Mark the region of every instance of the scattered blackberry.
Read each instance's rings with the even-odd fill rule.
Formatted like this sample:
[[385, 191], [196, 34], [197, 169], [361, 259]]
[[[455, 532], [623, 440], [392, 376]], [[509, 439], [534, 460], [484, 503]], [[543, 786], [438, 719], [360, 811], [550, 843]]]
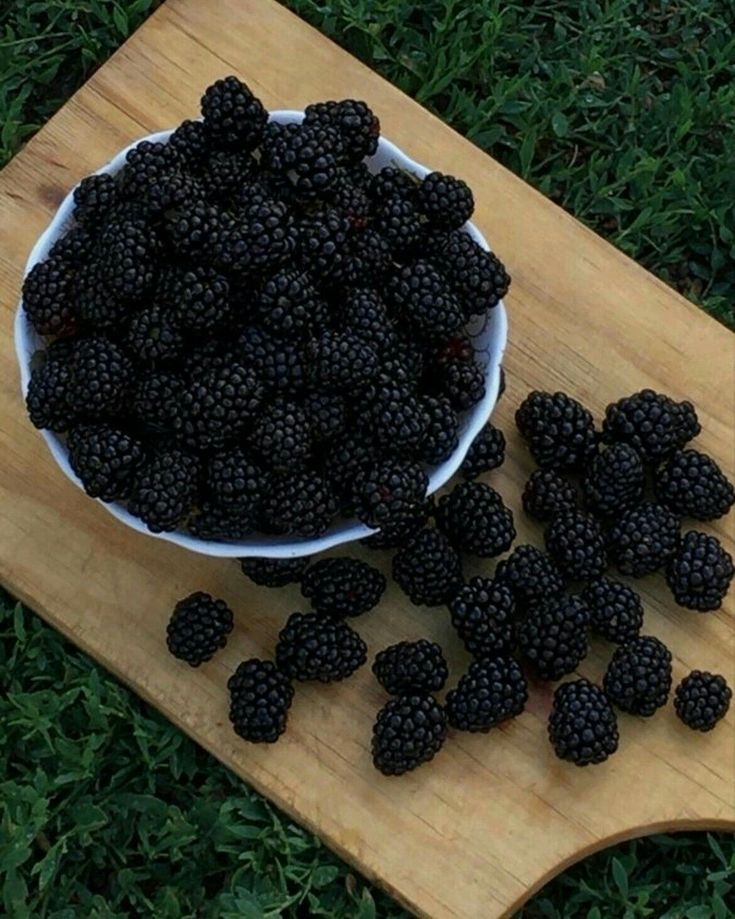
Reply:
[[349, 292], [340, 312], [340, 318], [342, 327], [365, 342], [379, 356], [383, 355], [396, 339], [396, 333], [387, 314], [385, 305], [377, 292], [368, 288], [364, 288]]
[[603, 533], [597, 521], [586, 513], [576, 510], [561, 511], [552, 518], [545, 532], [545, 542], [547, 550], [552, 558], [567, 577], [573, 580], [589, 580], [602, 576], [607, 566], [607, 558]]
[[523, 654], [533, 665], [540, 678], [544, 680], [557, 680], [575, 670], [588, 653], [588, 630], [590, 619], [589, 609], [579, 596], [561, 595], [541, 602], [531, 608], [528, 617], [521, 623], [518, 633], [520, 647]]
[[638, 637], [643, 621], [643, 606], [639, 595], [631, 588], [625, 584], [605, 577], [601, 577], [587, 585], [581, 595], [590, 611], [592, 629], [598, 634], [609, 641], [617, 643], [624, 643]]
[[537, 469], [532, 473], [525, 486], [522, 496], [522, 501], [525, 512], [530, 516], [542, 522], [547, 522], [560, 512], [572, 511], [576, 509], [577, 495], [575, 488], [560, 475], [552, 469]]
[[647, 502], [625, 512], [614, 525], [608, 538], [608, 548], [611, 557], [621, 572], [634, 577], [640, 577], [654, 572], [663, 566], [676, 549], [679, 542], [679, 519], [663, 506]]
[[199, 591], [191, 594], [177, 603], [167, 626], [167, 645], [171, 654], [195, 667], [211, 659], [218, 650], [225, 647], [227, 639], [233, 628], [233, 612], [222, 599], [215, 599], [209, 594]]
[[248, 742], [274, 743], [285, 730], [288, 712], [293, 699], [294, 691], [291, 683], [273, 662], [253, 658], [241, 663], [227, 684], [230, 695], [230, 706], [229, 717], [236, 733]]
[[463, 581], [461, 558], [444, 535], [437, 530], [427, 528], [421, 531], [396, 553], [392, 562], [392, 575], [397, 584], [415, 605], [437, 606], [447, 603], [456, 593]]
[[661, 641], [651, 636], [640, 636], [616, 648], [604, 676], [603, 685], [607, 697], [620, 709], [633, 715], [650, 716], [667, 701], [672, 681], [671, 653]]
[[348, 161], [355, 162], [362, 160], [366, 156], [370, 156], [376, 152], [380, 133], [380, 122], [365, 102], [353, 100], [318, 102], [305, 108], [304, 124], [335, 129], [341, 137], [343, 152]]
[[694, 730], [709, 732], [724, 717], [729, 709], [732, 696], [732, 692], [723, 676], [704, 671], [694, 670], [683, 679], [676, 689], [674, 699], [674, 706], [677, 714], [683, 723]]
[[26, 406], [31, 422], [36, 428], [62, 432], [68, 428], [75, 418], [75, 413], [70, 404], [69, 397], [73, 380], [71, 362], [68, 356], [54, 358], [47, 352], [43, 363], [32, 371], [26, 395]]
[[94, 336], [79, 341], [74, 348], [71, 360], [71, 378], [67, 395], [70, 406], [77, 413], [96, 417], [116, 414], [122, 410], [133, 376], [132, 364], [121, 348], [112, 342], [100, 336]]
[[440, 645], [425, 639], [414, 641], [402, 641], [386, 648], [377, 654], [371, 668], [380, 685], [391, 695], [399, 695], [412, 692], [428, 693], [440, 691], [444, 686], [448, 676], [448, 668]]
[[229, 508], [257, 508], [267, 487], [269, 477], [263, 468], [256, 464], [241, 447], [235, 447], [230, 450], [216, 454], [209, 460], [206, 479], [207, 489], [216, 503]]
[[82, 179], [75, 189], [73, 194], [74, 206], [74, 217], [77, 223], [86, 228], [93, 230], [106, 220], [119, 201], [119, 188], [117, 180], [113, 175], [106, 173], [89, 175]]
[[208, 87], [201, 100], [201, 110], [205, 127], [216, 144], [223, 149], [238, 151], [249, 151], [256, 147], [262, 138], [268, 116], [260, 101], [255, 97], [247, 85], [233, 75], [217, 81]]
[[132, 317], [124, 340], [129, 353], [135, 356], [137, 360], [149, 364], [157, 364], [174, 361], [182, 355], [185, 344], [184, 337], [175, 320], [165, 308], [155, 304], [137, 311]]
[[234, 152], [216, 151], [207, 159], [203, 175], [203, 183], [207, 190], [207, 196], [214, 203], [220, 203], [227, 205], [232, 197], [237, 194], [238, 190], [252, 178], [255, 167], [255, 160], [248, 152]]
[[238, 541], [246, 538], [257, 530], [257, 517], [253, 508], [245, 506], [239, 506], [233, 507], [209, 501], [203, 501], [197, 508], [187, 522], [187, 528], [189, 532], [201, 539], [224, 541]]
[[325, 212], [309, 216], [300, 222], [298, 230], [299, 252], [301, 259], [301, 264], [323, 282], [336, 283], [342, 278], [347, 251], [347, 242], [351, 227], [348, 218], [331, 209]]
[[462, 412], [472, 407], [484, 397], [486, 391], [484, 374], [476, 364], [457, 360], [449, 360], [443, 366], [439, 381], [439, 390], [440, 394], [446, 395], [455, 409]]
[[460, 328], [464, 320], [460, 306], [452, 294], [443, 278], [429, 261], [418, 260], [410, 264], [406, 265], [390, 278], [386, 293], [398, 316], [412, 333], [427, 341], [450, 337]]
[[404, 516], [389, 520], [376, 532], [361, 541], [363, 545], [373, 549], [390, 549], [403, 547], [424, 528], [434, 509], [433, 499], [429, 498], [414, 507], [411, 512]]
[[70, 429], [67, 442], [70, 464], [74, 472], [81, 481], [87, 494], [108, 502], [122, 499], [128, 495], [132, 478], [144, 457], [143, 444], [129, 435], [106, 424], [80, 424]]
[[256, 422], [248, 438], [248, 443], [264, 463], [278, 470], [294, 469], [304, 466], [310, 454], [312, 445], [309, 418], [304, 409], [292, 402], [280, 399], [267, 406]]
[[394, 196], [386, 200], [377, 208], [374, 219], [374, 225], [379, 234], [386, 240], [392, 251], [398, 256], [405, 256], [415, 251], [421, 242], [422, 236], [422, 225], [418, 209], [410, 200], [400, 196]]
[[655, 480], [656, 496], [659, 502], [677, 514], [701, 520], [712, 520], [727, 514], [735, 501], [735, 488], [727, 479], [718, 465], [711, 457], [691, 449], [673, 453], [657, 473]]
[[462, 482], [454, 487], [451, 493], [440, 498], [437, 508], [437, 525], [457, 549], [482, 557], [494, 557], [509, 549], [516, 535], [511, 510], [505, 506], [500, 495], [487, 484], [480, 482]]
[[688, 531], [683, 537], [676, 551], [669, 559], [666, 574], [666, 579], [677, 603], [682, 606], [702, 612], [719, 609], [732, 581], [734, 571], [732, 557], [724, 549], [717, 538], [711, 535], [696, 531]]
[[276, 661], [280, 669], [294, 680], [332, 682], [342, 680], [352, 675], [367, 660], [367, 649], [364, 641], [347, 623], [314, 613], [304, 614], [296, 612], [292, 614], [279, 634], [276, 650]]
[[326, 306], [306, 273], [296, 270], [282, 269], [268, 279], [261, 290], [258, 303], [258, 311], [263, 327], [278, 337], [297, 338], [304, 337], [314, 328], [324, 324], [326, 316]]
[[550, 558], [533, 545], [522, 544], [515, 547], [509, 556], [497, 564], [495, 573], [496, 581], [507, 584], [513, 593], [518, 604], [524, 605], [559, 595], [564, 589], [565, 581], [562, 575]]
[[501, 466], [504, 462], [506, 443], [503, 432], [495, 428], [489, 421], [472, 442], [460, 468], [462, 475], [467, 479], [474, 479], [485, 473]]
[[386, 579], [382, 573], [361, 560], [347, 557], [333, 557], [320, 560], [311, 565], [303, 575], [301, 581], [301, 591], [303, 596], [309, 600], [314, 611], [321, 614], [330, 615], [335, 618], [354, 617], [364, 614], [377, 605], [386, 588]]
[[640, 456], [636, 450], [628, 444], [620, 443], [611, 445], [602, 452], [593, 456], [585, 471], [583, 490], [586, 504], [591, 511], [604, 518], [610, 518], [635, 505], [642, 501], [645, 483], [645, 470]]
[[426, 435], [429, 418], [423, 403], [402, 384], [388, 384], [379, 388], [377, 396], [369, 407], [369, 422], [371, 431], [379, 450], [393, 455], [416, 456]]
[[419, 457], [422, 461], [432, 465], [444, 462], [454, 451], [458, 444], [458, 436], [459, 422], [449, 400], [444, 397], [425, 396], [420, 402], [421, 411], [426, 420], [426, 426], [420, 439]]
[[180, 398], [184, 388], [183, 379], [174, 373], [153, 370], [140, 375], [134, 382], [130, 399], [130, 407], [132, 416], [145, 430], [156, 433], [173, 433]]
[[264, 498], [263, 507], [263, 522], [269, 532], [308, 537], [318, 536], [328, 529], [337, 511], [337, 504], [328, 484], [316, 473], [306, 470], [299, 470], [294, 472], [280, 473], [274, 476], [271, 487]]
[[109, 223], [100, 235], [98, 254], [105, 267], [105, 278], [111, 290], [126, 300], [138, 300], [144, 296], [151, 287], [154, 277], [154, 248], [151, 241], [152, 237], [147, 227], [138, 220], [128, 219]]
[[584, 467], [596, 451], [596, 438], [592, 414], [576, 400], [561, 392], [553, 394], [533, 390], [526, 398], [516, 412], [516, 424], [519, 431], [528, 444], [530, 452], [540, 467], [558, 470], [574, 469]]
[[178, 161], [184, 169], [197, 173], [201, 170], [210, 154], [210, 136], [207, 128], [203, 121], [185, 120], [175, 129], [169, 139], [168, 144], [175, 153]]
[[198, 460], [193, 456], [177, 449], [172, 449], [155, 454], [139, 468], [133, 480], [128, 505], [129, 512], [142, 520], [151, 532], [157, 533], [174, 530], [185, 519], [196, 499], [200, 468]]
[[376, 374], [378, 367], [377, 357], [373, 349], [361, 339], [350, 333], [324, 332], [318, 338], [310, 340], [306, 349], [307, 371], [312, 385], [326, 388], [331, 390], [353, 392], [355, 387], [367, 382]]
[[417, 193], [419, 206], [428, 219], [435, 225], [448, 230], [458, 229], [471, 217], [474, 210], [474, 198], [468, 185], [460, 179], [437, 172], [431, 172], [423, 179]]
[[303, 388], [305, 373], [301, 349], [284, 342], [280, 342], [258, 327], [250, 326], [242, 335], [236, 344], [243, 363], [252, 367], [258, 377], [269, 391], [280, 392], [288, 389], [291, 393]]
[[410, 463], [400, 463], [393, 461], [383, 461], [357, 470], [354, 482], [354, 496], [357, 516], [362, 522], [371, 527], [378, 528], [407, 516], [424, 501], [428, 484], [428, 478], [420, 466]]
[[455, 594], [448, 603], [452, 624], [468, 652], [477, 658], [486, 659], [513, 652], [515, 644], [515, 600], [511, 590], [506, 584], [484, 577], [474, 577]]
[[308, 393], [304, 399], [302, 405], [308, 419], [313, 440], [317, 443], [329, 442], [345, 431], [347, 424], [347, 404], [345, 399], [338, 394], [326, 393]]
[[35, 330], [42, 335], [63, 335], [74, 331], [77, 321], [74, 299], [74, 273], [67, 261], [57, 255], [38, 263], [32, 269], [24, 280], [22, 294], [24, 311]]
[[254, 557], [240, 559], [241, 571], [256, 584], [272, 588], [279, 587], [299, 581], [310, 563], [310, 557], [282, 558], [265, 558]]
[[368, 192], [371, 198], [377, 202], [384, 202], [392, 198], [399, 197], [412, 201], [416, 196], [418, 187], [418, 179], [411, 174], [401, 169], [393, 167], [383, 167], [379, 172], [372, 175], [369, 183]]
[[686, 402], [677, 403], [669, 397], [647, 389], [608, 405], [603, 425], [603, 439], [610, 443], [627, 443], [637, 450], [644, 460], [653, 463], [659, 462], [699, 433], [700, 427], [692, 405]]
[[232, 317], [231, 305], [229, 301], [230, 285], [226, 278], [214, 269], [206, 266], [194, 266], [177, 277], [171, 289], [171, 305], [178, 325], [184, 330], [195, 333], [209, 332], [228, 325]]
[[412, 770], [434, 758], [444, 742], [447, 732], [447, 720], [445, 710], [429, 693], [412, 692], [391, 699], [379, 712], [373, 729], [372, 750], [373, 764], [383, 775], [399, 775]]
[[619, 738], [616, 716], [604, 692], [586, 679], [579, 679], [563, 684], [555, 690], [552, 710], [549, 718], [548, 729], [549, 738], [557, 756], [578, 766], [602, 763], [617, 750]]
[[457, 687], [447, 694], [446, 707], [449, 724], [455, 729], [472, 732], [487, 732], [492, 728], [523, 713], [528, 697], [528, 686], [520, 666], [514, 658], [501, 656], [486, 660], [474, 661], [467, 672], [461, 677]]
[[462, 300], [466, 317], [484, 313], [496, 305], [509, 289], [511, 279], [502, 263], [495, 255], [485, 250], [467, 234], [460, 230], [450, 234], [441, 249], [440, 259], [436, 260]]

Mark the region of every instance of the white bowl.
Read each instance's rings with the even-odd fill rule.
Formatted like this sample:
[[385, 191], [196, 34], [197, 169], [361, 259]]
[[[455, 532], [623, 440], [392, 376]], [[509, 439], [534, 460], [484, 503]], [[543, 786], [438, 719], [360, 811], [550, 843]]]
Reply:
[[[314, 538], [296, 538], [259, 535], [239, 541], [202, 540], [182, 531], [152, 534], [141, 520], [131, 514], [120, 504], [101, 502], [113, 516], [138, 532], [170, 542], [201, 554], [218, 557], [238, 557], [257, 556], [283, 558], [313, 554], [363, 538], [374, 531], [357, 521], [339, 521], [321, 536]], [[501, 301], [496, 307], [472, 323], [468, 330], [476, 351], [476, 359], [485, 372], [486, 392], [482, 400], [461, 416], [459, 444], [449, 459], [429, 470], [429, 495], [440, 488], [459, 468], [473, 440], [487, 421], [496, 403], [499, 389], [501, 363], [507, 340], [507, 315]], [[23, 311], [21, 301], [15, 318], [15, 346], [20, 369], [22, 391], [25, 398], [30, 377], [32, 354], [45, 346], [43, 338], [36, 333]], [[33, 247], [26, 265], [25, 274], [37, 263], [46, 258], [52, 246], [73, 224], [73, 188], [61, 204], [49, 225]], [[386, 165], [394, 165], [424, 177], [430, 170], [411, 159], [387, 139], [381, 138], [377, 152], [369, 161], [371, 171], [376, 172]], [[82, 484], [71, 468], [63, 436], [44, 429], [42, 434], [54, 458], [66, 476], [82, 489]], [[123, 150], [97, 172], [114, 174], [123, 168], [127, 152], [143, 140], [166, 142], [173, 131], [163, 131], [143, 137]], [[271, 113], [271, 120], [283, 123], [302, 121], [303, 112], [282, 110]], [[489, 248], [483, 236], [471, 222], [464, 229], [485, 249]]]

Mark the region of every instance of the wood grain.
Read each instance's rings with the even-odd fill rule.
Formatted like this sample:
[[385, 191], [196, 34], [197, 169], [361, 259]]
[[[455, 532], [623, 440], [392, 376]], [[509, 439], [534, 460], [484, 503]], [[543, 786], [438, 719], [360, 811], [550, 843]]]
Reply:
[[[491, 479], [515, 511], [521, 538], [538, 542], [540, 535], [520, 513], [519, 489], [532, 468], [511, 424], [514, 408], [530, 388], [568, 389], [599, 414], [609, 400], [647, 385], [696, 402], [704, 430], [698, 443], [733, 471], [734, 340], [724, 329], [280, 6], [265, 0], [169, 0], [0, 174], [1, 426], [0, 578], [18, 595], [250, 783], [324, 838], [337, 851], [420, 915], [489, 918], [507, 915], [563, 866], [618, 839], [664, 829], [717, 827], [735, 829], [735, 714], [708, 736], [693, 736], [667, 711], [650, 721], [622, 717], [621, 751], [604, 766], [581, 771], [555, 760], [544, 737], [550, 690], [536, 690], [532, 707], [511, 726], [484, 736], [454, 736], [433, 764], [397, 781], [378, 776], [369, 761], [370, 724], [383, 698], [366, 669], [344, 685], [299, 688], [285, 738], [272, 749], [239, 742], [228, 726], [225, 681], [242, 657], [271, 653], [279, 624], [303, 603], [294, 589], [266, 592], [247, 583], [234, 563], [204, 559], [126, 530], [64, 479], [23, 414], [10, 327], [27, 252], [68, 188], [136, 137], [194, 115], [203, 86], [230, 71], [242, 75], [271, 107], [296, 107], [323, 98], [366, 97], [379, 113], [385, 134], [421, 162], [463, 176], [476, 191], [478, 224], [514, 274], [510, 311], [509, 391], [494, 417], [509, 437], [508, 461]], [[660, 577], [641, 582], [649, 631], [661, 636], [675, 654], [675, 679], [697, 666], [735, 676], [735, 638], [731, 608], [704, 616], [674, 607]], [[195, 588], [223, 596], [237, 611], [238, 625], [225, 652], [196, 672], [175, 663], [164, 650], [163, 627], [174, 601]], [[382, 605], [360, 625], [372, 652], [397, 639], [430, 635], [448, 646], [454, 667], [463, 665], [443, 610], [416, 610], [392, 587]], [[601, 675], [606, 648], [597, 645], [580, 672], [595, 679]], [[732, 545], [732, 523], [720, 522], [711, 528]]]

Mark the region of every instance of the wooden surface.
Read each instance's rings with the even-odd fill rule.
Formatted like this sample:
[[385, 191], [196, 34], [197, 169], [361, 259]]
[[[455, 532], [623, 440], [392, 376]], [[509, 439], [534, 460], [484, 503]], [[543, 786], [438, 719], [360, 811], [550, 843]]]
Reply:
[[[64, 479], [23, 414], [10, 330], [24, 261], [35, 238], [68, 188], [134, 138], [196, 114], [199, 94], [210, 81], [231, 71], [241, 74], [270, 107], [293, 108], [324, 98], [366, 97], [380, 116], [385, 134], [421, 162], [463, 176], [476, 191], [478, 225], [509, 266], [515, 282], [508, 298], [512, 340], [506, 357], [510, 388], [495, 417], [509, 438], [509, 460], [491, 479], [515, 510], [521, 538], [541, 537], [520, 514], [519, 489], [532, 468], [511, 426], [514, 408], [529, 388], [566, 389], [599, 412], [609, 400], [647, 385], [696, 401], [704, 431], [698, 443], [733, 471], [734, 340], [729, 333], [281, 7], [264, 0], [169, 0], [0, 175], [0, 289], [2, 293], [0, 404], [3, 461], [0, 467], [0, 576], [4, 584], [212, 752], [418, 914], [491, 918], [507, 914], [562, 867], [618, 839], [662, 829], [717, 827], [735, 829], [735, 711], [711, 735], [696, 736], [679, 724], [670, 706], [651, 721], [621, 716], [621, 751], [604, 766], [582, 770], [555, 761], [545, 738], [549, 691], [535, 691], [531, 708], [511, 726], [486, 736], [453, 736], [435, 762], [400, 780], [385, 779], [372, 770], [367, 749], [374, 712], [384, 700], [367, 669], [343, 685], [298, 688], [286, 737], [275, 747], [253, 747], [238, 740], [227, 725], [225, 681], [241, 658], [270, 653], [281, 621], [302, 604], [296, 590], [267, 591], [246, 583], [235, 563], [198, 557], [127, 530]], [[675, 608], [659, 577], [639, 582], [647, 610], [647, 628], [672, 647], [676, 680], [695, 667], [717, 670], [734, 679], [733, 607], [708, 616]], [[223, 596], [237, 611], [237, 627], [225, 651], [197, 672], [175, 662], [164, 650], [164, 625], [174, 601], [195, 588]], [[444, 610], [412, 609], [393, 587], [380, 607], [359, 624], [372, 652], [397, 639], [430, 635], [448, 646], [454, 666], [462, 665]], [[599, 645], [580, 670], [595, 679], [602, 673], [605, 649]], [[713, 526], [718, 535], [732, 537], [731, 521]]]

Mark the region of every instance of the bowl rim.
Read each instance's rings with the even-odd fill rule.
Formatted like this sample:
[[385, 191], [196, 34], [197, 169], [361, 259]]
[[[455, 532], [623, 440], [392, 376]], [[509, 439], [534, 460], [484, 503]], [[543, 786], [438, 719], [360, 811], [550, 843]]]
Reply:
[[[333, 525], [326, 533], [316, 537], [292, 538], [254, 534], [257, 538], [235, 541], [205, 540], [179, 530], [155, 533], [119, 503], [94, 499], [118, 520], [137, 532], [210, 557], [230, 558], [249, 557], [289, 558], [315, 554], [362, 539], [376, 531], [357, 521], [343, 521]], [[432, 494], [448, 482], [460, 467], [472, 442], [489, 419], [498, 399], [501, 364], [507, 343], [508, 325], [505, 303], [501, 300], [489, 311], [494, 323], [491, 342], [491, 355], [485, 371], [486, 395], [466, 414], [467, 426], [450, 458], [430, 468], [428, 494]], [[75, 185], [66, 195], [32, 248], [25, 265], [23, 280], [37, 263], [46, 258], [51, 247], [66, 230], [72, 220]], [[32, 339], [37, 336], [25, 315], [21, 291], [14, 322], [14, 344], [20, 371], [21, 390], [24, 402], [30, 379], [33, 356], [39, 349]], [[67, 478], [84, 492], [82, 483], [71, 468], [66, 447], [56, 432], [40, 429], [41, 434], [52, 456]], [[124, 164], [127, 153], [143, 141], [167, 142], [175, 128], [144, 135], [122, 149], [106, 163], [97, 169], [94, 174], [117, 172]], [[432, 170], [414, 160], [387, 138], [381, 136], [378, 149], [401, 167], [423, 178]], [[268, 119], [282, 123], [299, 122], [305, 117], [303, 111], [285, 109], [272, 111]], [[469, 221], [462, 227], [484, 250], [491, 251], [483, 234]]]

